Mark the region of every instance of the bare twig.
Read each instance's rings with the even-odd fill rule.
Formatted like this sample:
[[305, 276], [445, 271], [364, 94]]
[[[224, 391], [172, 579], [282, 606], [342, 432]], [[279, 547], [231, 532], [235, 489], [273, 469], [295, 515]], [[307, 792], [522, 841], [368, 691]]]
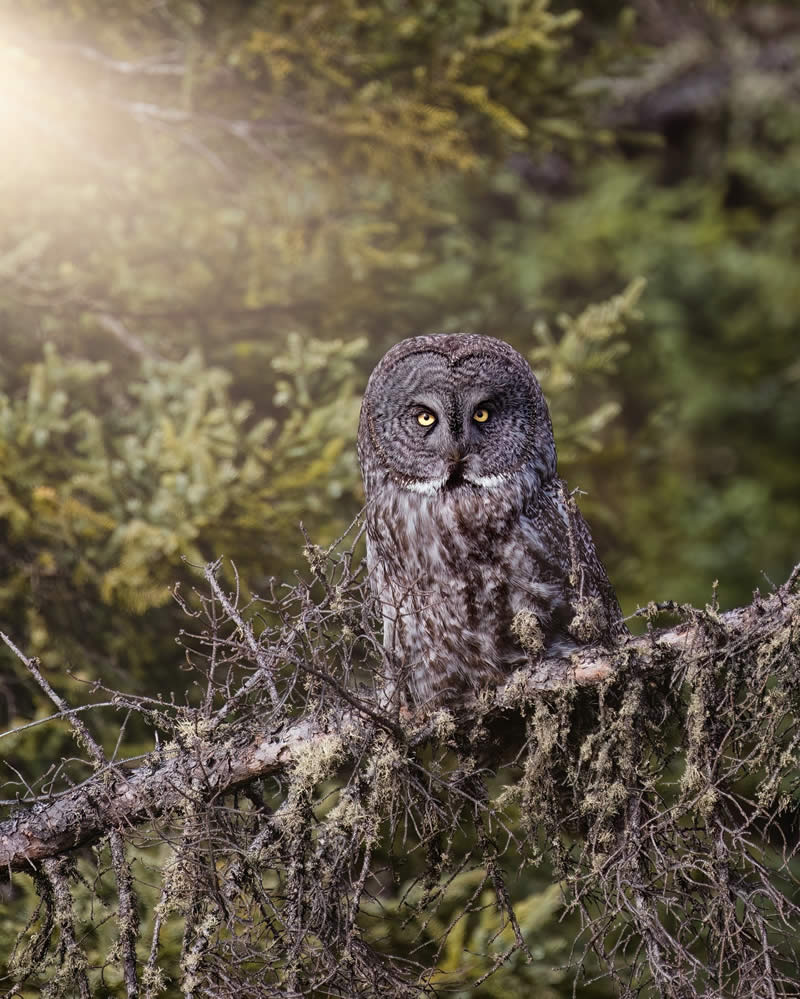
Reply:
[[100, 313], [95, 316], [97, 323], [109, 332], [126, 348], [140, 357], [153, 359], [158, 356], [118, 318], [106, 313]]
[[[125, 853], [124, 841], [117, 828], [108, 827], [108, 833], [119, 898], [119, 937], [128, 999], [137, 999], [138, 989], [136, 970], [136, 945], [138, 922], [136, 900], [130, 868]], [[87, 748], [98, 770], [106, 764], [106, 757], [101, 745], [96, 741], [83, 721], [72, 712], [62, 697], [58, 695], [40, 671], [37, 661], [26, 657], [4, 632], [0, 632], [0, 638], [25, 666], [41, 688], [64, 716], [68, 718], [77, 740]], [[71, 952], [78, 949], [71, 923], [71, 904], [66, 877], [54, 860], [47, 860], [44, 869], [52, 884], [63, 937]], [[81, 970], [78, 981], [81, 996], [90, 996], [87, 975]]]

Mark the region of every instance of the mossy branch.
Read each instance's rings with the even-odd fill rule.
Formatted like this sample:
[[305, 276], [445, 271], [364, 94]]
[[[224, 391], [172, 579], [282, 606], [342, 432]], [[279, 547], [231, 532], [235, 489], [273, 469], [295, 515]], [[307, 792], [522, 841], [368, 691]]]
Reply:
[[[199, 807], [259, 778], [296, 768], [300, 759], [317, 757], [337, 734], [348, 733], [348, 745], [360, 751], [365, 733], [375, 727], [375, 705], [367, 701], [360, 712], [352, 695], [346, 707], [255, 725], [251, 716], [222, 725], [208, 741], [196, 740], [154, 751], [135, 769], [103, 762], [96, 774], [78, 786], [20, 809], [14, 816], [0, 824], [0, 867], [9, 870], [32, 870], [44, 859], [60, 856], [114, 832], [184, 809], [188, 800]], [[710, 606], [703, 610], [671, 604], [650, 606], [641, 612], [650, 618], [667, 611], [687, 618], [681, 624], [628, 640], [613, 650], [591, 645], [565, 659], [545, 659], [513, 676], [489, 698], [464, 705], [458, 716], [458, 728], [489, 722], [509, 709], [534, 701], [541, 693], [606, 684], [621, 667], [642, 677], [668, 673], [681, 675], [725, 646], [734, 647], [739, 658], [774, 653], [776, 646], [797, 642], [800, 631], [800, 598], [795, 590], [800, 564], [785, 585], [769, 596], [755, 595], [751, 605], [722, 613]], [[428, 718], [407, 718], [399, 728], [394, 719], [387, 718], [387, 730], [401, 734], [410, 747], [435, 737], [441, 726], [441, 714]], [[1, 639], [28, 664], [35, 668], [4, 634]], [[342, 764], [347, 761], [347, 746], [338, 748]], [[252, 633], [244, 639], [252, 644]]]

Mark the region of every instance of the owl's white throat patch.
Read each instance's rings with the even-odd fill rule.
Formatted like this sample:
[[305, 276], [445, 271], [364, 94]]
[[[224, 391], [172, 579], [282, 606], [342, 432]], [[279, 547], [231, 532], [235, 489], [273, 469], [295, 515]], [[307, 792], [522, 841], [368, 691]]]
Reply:
[[411, 491], [426, 495], [432, 495], [443, 489], [447, 481], [447, 476], [438, 478], [421, 480], [412, 480], [405, 483], [405, 488]]
[[[449, 476], [420, 480], [411, 480], [404, 483], [405, 488], [416, 493], [426, 495], [432, 495], [450, 488], [457, 488], [458, 484], [452, 481], [453, 477]], [[480, 476], [466, 473], [459, 477], [459, 482], [486, 489], [494, 489], [507, 482], [508, 474], [499, 474]]]
[[495, 488], [503, 484], [507, 481], [508, 475], [496, 475], [477, 476], [469, 475], [465, 475], [465, 481], [477, 486], [490, 489]]

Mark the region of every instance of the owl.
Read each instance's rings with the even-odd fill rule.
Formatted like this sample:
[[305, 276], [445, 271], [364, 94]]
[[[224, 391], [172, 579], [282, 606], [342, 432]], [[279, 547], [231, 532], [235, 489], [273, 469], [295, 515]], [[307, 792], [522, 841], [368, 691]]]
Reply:
[[392, 690], [413, 708], [430, 707], [503, 679], [512, 671], [542, 657], [566, 655], [584, 643], [610, 644], [626, 631], [619, 606], [586, 524], [556, 470], [556, 450], [547, 403], [529, 364], [512, 346], [492, 337], [468, 334], [438, 334], [413, 337], [392, 347], [371, 373], [361, 410], [357, 443], [366, 499], [367, 565], [371, 587], [382, 612], [385, 648], [393, 669]]

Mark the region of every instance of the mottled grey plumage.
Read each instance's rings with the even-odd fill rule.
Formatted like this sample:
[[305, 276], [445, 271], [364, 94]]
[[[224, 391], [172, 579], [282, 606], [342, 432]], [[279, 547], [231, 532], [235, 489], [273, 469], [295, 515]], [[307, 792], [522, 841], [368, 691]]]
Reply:
[[589, 640], [608, 643], [625, 630], [617, 600], [596, 552], [587, 526], [556, 472], [556, 451], [546, 401], [528, 364], [511, 346], [497, 339], [477, 335], [445, 334], [414, 337], [395, 345], [373, 369], [362, 404], [358, 444], [367, 504], [367, 556], [372, 586], [382, 607], [385, 644], [397, 666], [400, 682], [414, 704], [430, 703], [499, 679], [543, 653], [562, 654]]

